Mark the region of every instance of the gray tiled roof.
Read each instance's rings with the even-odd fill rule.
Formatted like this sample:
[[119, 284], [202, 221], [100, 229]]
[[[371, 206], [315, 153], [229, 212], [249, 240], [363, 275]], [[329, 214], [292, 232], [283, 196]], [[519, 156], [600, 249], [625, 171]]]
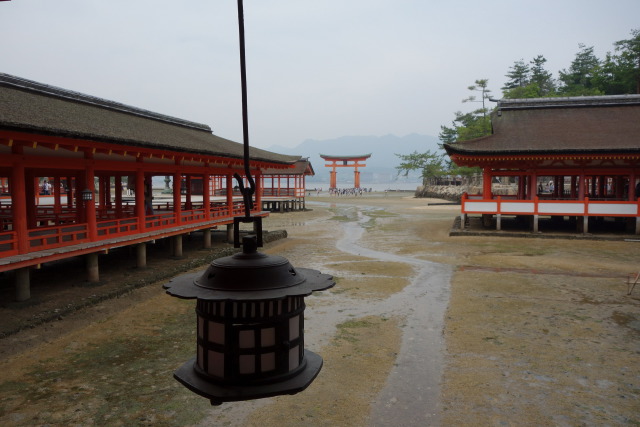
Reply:
[[262, 171], [263, 175], [311, 175], [311, 176], [315, 175], [311, 162], [307, 158], [303, 158], [295, 163], [295, 167], [288, 169], [283, 169], [267, 168]]
[[640, 95], [613, 96], [503, 100], [499, 102], [497, 111], [493, 113], [492, 119], [493, 135], [467, 141], [444, 145], [448, 154], [487, 155], [518, 154], [609, 153], [640, 153]]
[[[241, 144], [213, 135], [209, 126], [176, 118], [75, 92], [0, 73], [0, 129], [111, 143], [121, 145], [165, 150], [176, 152], [211, 155], [235, 158], [243, 158], [243, 148]], [[289, 164], [299, 160], [299, 156], [282, 155], [251, 147], [251, 158], [255, 160]]]

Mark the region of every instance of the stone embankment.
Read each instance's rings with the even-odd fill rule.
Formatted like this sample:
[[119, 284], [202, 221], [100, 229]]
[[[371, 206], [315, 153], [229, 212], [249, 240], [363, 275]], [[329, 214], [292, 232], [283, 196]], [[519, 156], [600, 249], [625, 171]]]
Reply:
[[[427, 185], [416, 188], [415, 197], [424, 198], [438, 198], [456, 202], [460, 202], [463, 193], [471, 194], [482, 194], [482, 187], [475, 185]], [[494, 196], [501, 195], [513, 195], [517, 194], [517, 187], [515, 184], [505, 185], [493, 184], [492, 189], [492, 193]]]
[[415, 197], [422, 198], [434, 198], [447, 200], [455, 202], [460, 202], [463, 193], [474, 194], [481, 192], [481, 188], [473, 186], [463, 185], [456, 186], [454, 185], [429, 185], [427, 186], [421, 186], [416, 189]]

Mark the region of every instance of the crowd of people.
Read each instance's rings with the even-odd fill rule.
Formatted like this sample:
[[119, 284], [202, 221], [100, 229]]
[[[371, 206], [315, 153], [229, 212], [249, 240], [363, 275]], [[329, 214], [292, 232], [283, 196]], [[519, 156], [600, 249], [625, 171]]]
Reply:
[[329, 188], [329, 196], [361, 196], [365, 193], [373, 192], [371, 188], [346, 188], [342, 189], [334, 188]]

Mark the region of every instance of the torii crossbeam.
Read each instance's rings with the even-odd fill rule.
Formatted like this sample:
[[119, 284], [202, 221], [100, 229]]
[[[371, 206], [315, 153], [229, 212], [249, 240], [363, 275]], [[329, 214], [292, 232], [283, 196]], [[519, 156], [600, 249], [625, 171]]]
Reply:
[[344, 156], [324, 155], [320, 154], [321, 158], [330, 163], [325, 164], [325, 167], [330, 167], [333, 169], [330, 173], [330, 188], [337, 188], [337, 175], [336, 168], [341, 167], [354, 167], [354, 188], [360, 188], [360, 171], [357, 169], [367, 166], [363, 162], [371, 156], [371, 154]]

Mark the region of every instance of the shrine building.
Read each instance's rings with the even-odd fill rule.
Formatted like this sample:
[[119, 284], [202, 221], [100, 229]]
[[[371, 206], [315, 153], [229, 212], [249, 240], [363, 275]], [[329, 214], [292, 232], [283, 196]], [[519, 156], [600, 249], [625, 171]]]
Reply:
[[[30, 298], [29, 270], [44, 263], [77, 256], [87, 256], [87, 280], [99, 281], [98, 255], [116, 247], [135, 245], [137, 266], [146, 266], [146, 244], [162, 238], [171, 238], [174, 255], [181, 256], [183, 235], [197, 231], [203, 232], [205, 248], [211, 245], [211, 230], [219, 226], [232, 226], [234, 217], [245, 214], [242, 197], [234, 192], [234, 173], [244, 177], [243, 148], [241, 144], [213, 135], [209, 126], [164, 115], [5, 74], [0, 74], [0, 242], [0, 272], [15, 270], [17, 301]], [[252, 171], [256, 184], [252, 215], [265, 216], [269, 213], [261, 209], [263, 173], [293, 169], [300, 157], [282, 155], [252, 148], [250, 154]], [[152, 182], [154, 177], [168, 177], [174, 184], [163, 199], [153, 199]]]
[[303, 158], [295, 162], [294, 167], [289, 169], [275, 168], [271, 168], [265, 169], [261, 175], [262, 201], [262, 205], [264, 210], [272, 212], [279, 212], [305, 210], [306, 206], [305, 198], [306, 192], [306, 177], [316, 175], [311, 163], [307, 158]]
[[[529, 220], [531, 231], [539, 232], [539, 217], [550, 217], [557, 221], [575, 222], [578, 232], [588, 233], [591, 225], [606, 219], [625, 223], [626, 232], [640, 234], [640, 95], [605, 96], [500, 100], [492, 118], [492, 135], [472, 140], [443, 145], [455, 165], [483, 168], [483, 185], [481, 194], [464, 194], [461, 203], [462, 228], [470, 215], [481, 215], [486, 226], [494, 223], [500, 231], [503, 217], [523, 217]], [[505, 187], [513, 190], [505, 192]]]

